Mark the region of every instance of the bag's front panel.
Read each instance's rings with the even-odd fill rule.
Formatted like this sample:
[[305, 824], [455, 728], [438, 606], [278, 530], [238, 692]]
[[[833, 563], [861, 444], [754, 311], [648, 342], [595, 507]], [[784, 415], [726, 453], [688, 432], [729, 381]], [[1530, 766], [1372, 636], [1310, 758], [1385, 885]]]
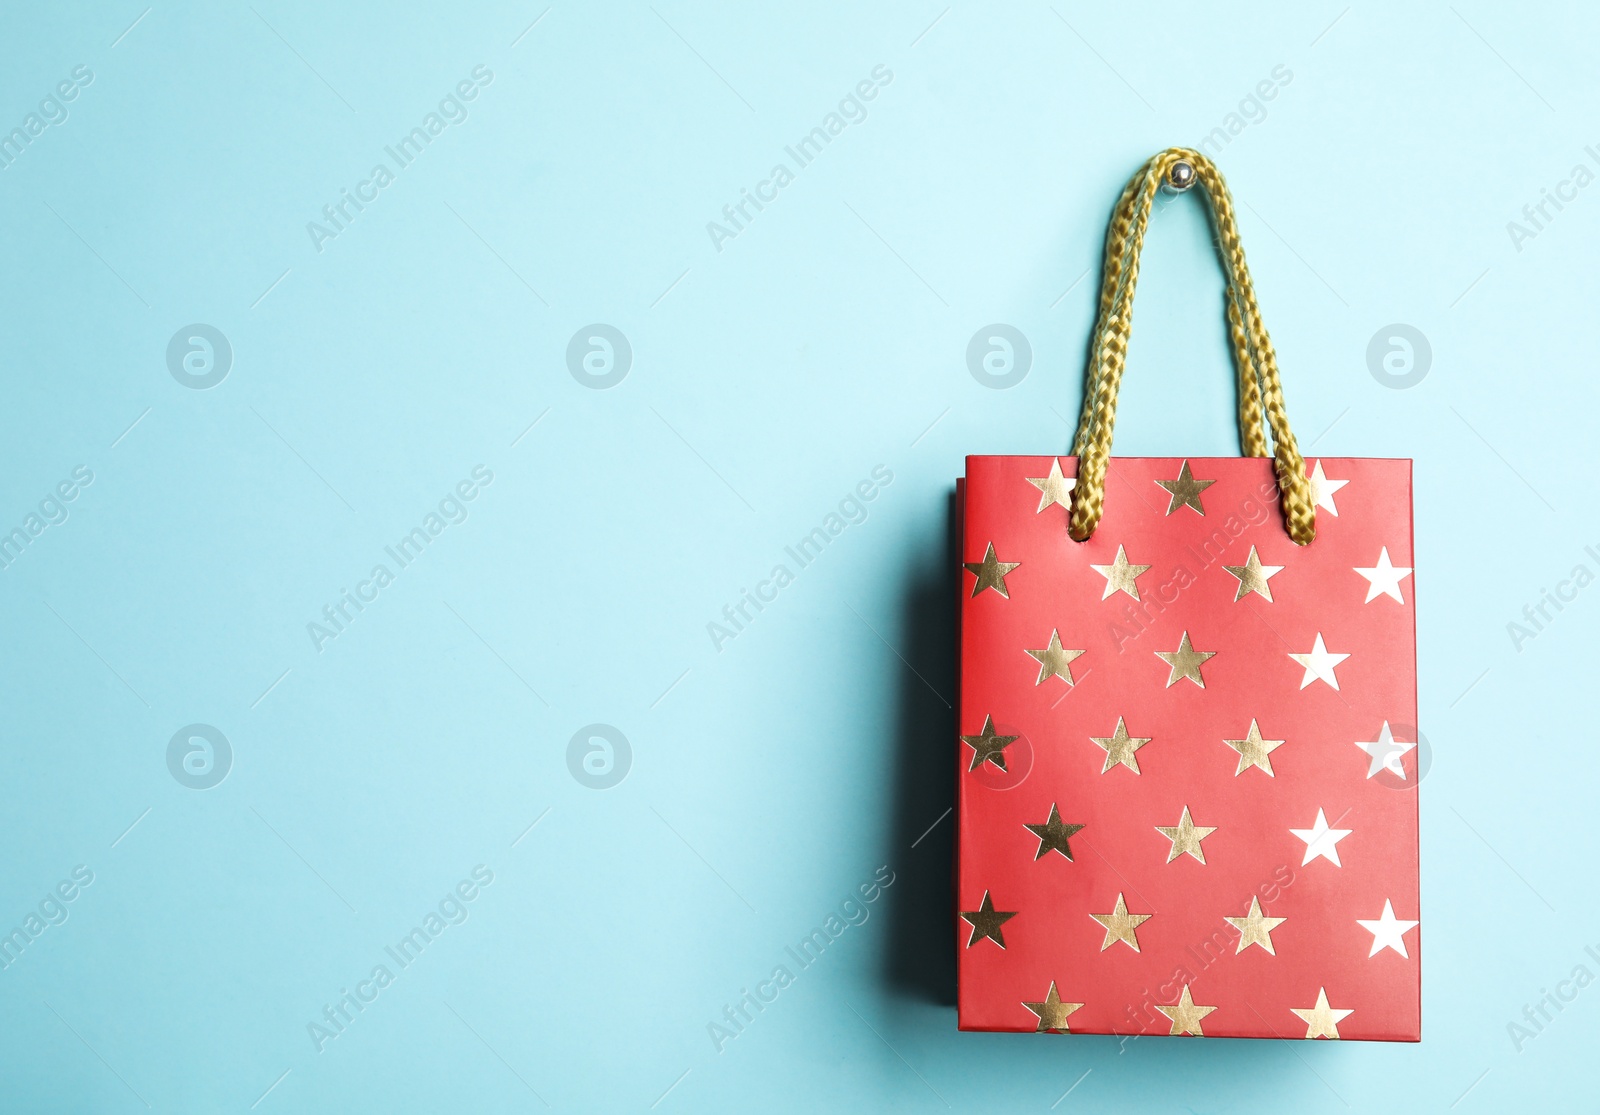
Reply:
[[1416, 710], [1410, 461], [1329, 459], [1310, 461], [1320, 494], [1316, 541], [1302, 548], [1286, 537], [1268, 459], [1113, 459], [1102, 520], [1087, 543], [1071, 541], [1052, 466], [1071, 478], [1074, 458], [970, 457], [964, 490], [957, 877], [960, 1025], [966, 1029], [1417, 1040], [1420, 1032]]

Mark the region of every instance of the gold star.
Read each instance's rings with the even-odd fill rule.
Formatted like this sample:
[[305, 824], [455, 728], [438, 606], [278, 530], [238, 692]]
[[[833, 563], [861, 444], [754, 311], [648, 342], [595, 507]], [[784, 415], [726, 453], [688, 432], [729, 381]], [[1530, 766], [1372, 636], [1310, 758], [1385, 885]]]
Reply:
[[960, 737], [963, 742], [974, 748], [974, 755], [968, 772], [975, 771], [986, 761], [996, 766], [1002, 771], [1006, 771], [1004, 749], [1015, 741], [1020, 736], [1000, 736], [995, 732], [991, 716], [986, 716], [984, 725], [980, 735], [964, 735]]
[[1036, 1032], [1044, 1033], [1048, 1032], [1061, 1033], [1070, 1032], [1068, 1021], [1070, 1015], [1082, 1007], [1084, 1003], [1063, 1003], [1059, 997], [1056, 983], [1052, 980], [1044, 1002], [1023, 1002], [1024, 1007], [1038, 1016], [1039, 1022]]
[[1362, 749], [1371, 760], [1366, 777], [1370, 779], [1386, 769], [1402, 781], [1407, 780], [1407, 775], [1402, 762], [1403, 756], [1418, 745], [1414, 742], [1406, 742], [1395, 740], [1389, 721], [1384, 721], [1378, 734], [1378, 739], [1373, 741], [1355, 741], [1355, 745]]
[[963, 562], [964, 568], [975, 575], [976, 579], [971, 595], [975, 597], [985, 588], [992, 589], [1004, 598], [1009, 599], [1009, 593], [1004, 578], [1022, 563], [1001, 562], [997, 560], [993, 543], [989, 542], [984, 559], [980, 562]]
[[1124, 718], [1120, 716], [1113, 737], [1090, 737], [1092, 742], [1105, 749], [1107, 753], [1101, 773], [1105, 773], [1119, 763], [1129, 768], [1136, 774], [1141, 773], [1135, 754], [1138, 749], [1151, 742], [1151, 738], [1130, 737], [1125, 726]]
[[1368, 581], [1369, 586], [1364, 602], [1369, 603], [1380, 595], [1386, 595], [1400, 603], [1404, 602], [1399, 582], [1413, 573], [1412, 567], [1402, 567], [1394, 566], [1385, 546], [1380, 548], [1380, 555], [1374, 567], [1353, 567], [1356, 572]]
[[1289, 653], [1289, 657], [1306, 669], [1299, 687], [1303, 689], [1320, 679], [1337, 691], [1339, 687], [1335, 667], [1350, 657], [1349, 653], [1331, 653], [1326, 647], [1322, 634], [1318, 631], [1312, 650], [1304, 654]]
[[1071, 507], [1069, 496], [1074, 489], [1076, 482], [1074, 478], [1064, 477], [1061, 471], [1059, 459], [1052, 459], [1050, 471], [1048, 477], [1036, 478], [1028, 477], [1026, 481], [1040, 490], [1041, 498], [1035, 514], [1042, 512], [1052, 504], [1056, 504], [1070, 511]]
[[1213, 1006], [1198, 1006], [1194, 1004], [1187, 983], [1183, 988], [1179, 1002], [1173, 1006], [1156, 1005], [1156, 1009], [1160, 1011], [1171, 1020], [1170, 1037], [1185, 1034], [1204, 1038], [1201, 1024], [1204, 1018], [1217, 1008]]
[[1182, 678], [1187, 678], [1201, 688], [1205, 688], [1200, 668], [1203, 663], [1214, 656], [1216, 652], [1199, 652], [1194, 649], [1187, 631], [1184, 631], [1179, 649], [1174, 652], [1153, 652], [1171, 667], [1166, 686], [1170, 687]]
[[1353, 830], [1336, 829], [1328, 825], [1323, 808], [1319, 808], [1313, 827], [1309, 829], [1290, 829], [1291, 834], [1305, 842], [1306, 846], [1302, 866], [1307, 866], [1314, 858], [1326, 858], [1337, 867], [1342, 867], [1337, 846], [1340, 841], [1352, 834]]
[[1201, 844], [1202, 840], [1216, 831], [1216, 826], [1204, 827], [1194, 825], [1189, 809], [1186, 805], [1177, 826], [1155, 826], [1158, 832], [1173, 842], [1166, 863], [1170, 863], [1182, 854], [1187, 853], [1203, 864], [1206, 862]]
[[1068, 843], [1070, 837], [1085, 827], [1080, 824], [1067, 824], [1062, 822], [1057, 806], [1053, 803], [1047, 821], [1043, 824], [1025, 824], [1025, 827], [1040, 840], [1034, 860], [1044, 857], [1049, 851], [1057, 851], [1070, 861], [1074, 860]]
[[1002, 950], [1006, 947], [1003, 937], [1002, 927], [1004, 923], [1015, 916], [1017, 912], [995, 911], [990, 894], [986, 889], [978, 911], [961, 912], [959, 916], [972, 925], [972, 934], [966, 947], [970, 948], [983, 939], [993, 940]]
[[1340, 1039], [1336, 1024], [1353, 1013], [1352, 1009], [1335, 1009], [1330, 1007], [1324, 988], [1319, 988], [1317, 1002], [1313, 1008], [1289, 1008], [1308, 1025], [1306, 1039], [1321, 1038]]
[[1335, 516], [1339, 515], [1334, 498], [1336, 492], [1350, 482], [1346, 480], [1331, 480], [1325, 474], [1322, 461], [1318, 460], [1309, 475], [1312, 498], [1316, 506], [1328, 511]]
[[1270, 954], [1276, 955], [1270, 933], [1287, 919], [1279, 917], [1263, 917], [1258, 898], [1253, 896], [1248, 915], [1242, 918], [1227, 917], [1223, 919], [1240, 931], [1242, 935], [1236, 949], [1236, 955], [1252, 944], [1257, 944]]
[[1203, 516], [1205, 512], [1200, 499], [1200, 493], [1216, 482], [1212, 480], [1198, 480], [1194, 478], [1189, 463], [1186, 459], [1182, 465], [1179, 477], [1173, 481], [1157, 480], [1156, 483], [1167, 491], [1171, 497], [1166, 515], [1170, 515], [1181, 507], [1187, 505]]
[[1239, 583], [1234, 601], [1236, 602], [1252, 591], [1264, 597], [1270, 603], [1273, 599], [1268, 582], [1271, 577], [1282, 571], [1283, 566], [1266, 566], [1261, 563], [1255, 546], [1251, 546], [1245, 566], [1223, 566], [1226, 571], [1237, 578]]
[[1104, 951], [1119, 941], [1126, 943], [1136, 952], [1140, 951], [1135, 929], [1153, 915], [1128, 914], [1123, 894], [1119, 892], [1112, 912], [1106, 915], [1090, 914], [1091, 918], [1104, 927], [1106, 932], [1100, 951]]
[[1275, 776], [1269, 757], [1271, 753], [1283, 744], [1285, 740], [1267, 740], [1262, 738], [1257, 721], [1253, 718], [1246, 738], [1237, 740], [1225, 739], [1224, 743], [1240, 754], [1236, 772], [1236, 777], [1252, 766], [1258, 767], [1269, 776]]
[[1120, 544], [1113, 564], [1108, 565], [1092, 564], [1092, 568], [1107, 579], [1101, 600], [1107, 599], [1120, 589], [1135, 600], [1140, 600], [1136, 579], [1149, 570], [1152, 566], [1129, 563], [1124, 547]]
[[1085, 653], [1085, 650], [1064, 649], [1060, 641], [1058, 632], [1053, 628], [1047, 647], [1037, 650], [1029, 649], [1024, 651], [1041, 663], [1035, 685], [1041, 685], [1052, 676], [1061, 678], [1070, 686], [1076, 684], [1070, 669], [1070, 664]]
[[1391, 948], [1404, 958], [1409, 958], [1403, 938], [1404, 934], [1421, 924], [1416, 920], [1406, 920], [1395, 918], [1391, 900], [1387, 899], [1382, 913], [1379, 919], [1356, 919], [1359, 925], [1374, 936], [1369, 956], [1375, 956], [1382, 950]]

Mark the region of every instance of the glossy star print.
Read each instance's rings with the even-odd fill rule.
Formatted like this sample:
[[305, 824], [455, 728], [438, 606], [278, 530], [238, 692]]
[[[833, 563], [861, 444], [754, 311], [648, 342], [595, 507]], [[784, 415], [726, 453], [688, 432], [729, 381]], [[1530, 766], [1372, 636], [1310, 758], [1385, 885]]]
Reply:
[[1312, 458], [1306, 470], [1318, 508], [1316, 540], [1298, 547], [1285, 532], [1271, 459], [1111, 459], [1101, 521], [1087, 542], [1067, 537], [1077, 460], [1043, 457], [971, 457], [958, 491], [961, 546], [957, 897], [959, 1024], [963, 1029], [1047, 1033], [1418, 1041], [1422, 918], [1418, 902], [1415, 591], [1409, 461]]

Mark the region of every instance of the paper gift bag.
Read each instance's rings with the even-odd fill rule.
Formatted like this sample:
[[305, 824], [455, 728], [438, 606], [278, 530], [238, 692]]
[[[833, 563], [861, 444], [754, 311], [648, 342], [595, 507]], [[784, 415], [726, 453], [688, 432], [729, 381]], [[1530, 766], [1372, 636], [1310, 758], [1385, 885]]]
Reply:
[[[1416, 684], [1410, 460], [1302, 458], [1285, 416], [1275, 357], [1257, 309], [1224, 181], [1204, 155], [1176, 148], [1149, 160], [1122, 194], [1108, 236], [1102, 297], [1075, 456], [968, 456], [958, 498], [962, 517], [956, 903], [960, 1028], [969, 1030], [1418, 1041], [1420, 1037]], [[1108, 453], [1141, 243], [1159, 186], [1197, 180], [1203, 189], [1226, 274], [1225, 308], [1238, 374], [1243, 458], [1111, 458]]]

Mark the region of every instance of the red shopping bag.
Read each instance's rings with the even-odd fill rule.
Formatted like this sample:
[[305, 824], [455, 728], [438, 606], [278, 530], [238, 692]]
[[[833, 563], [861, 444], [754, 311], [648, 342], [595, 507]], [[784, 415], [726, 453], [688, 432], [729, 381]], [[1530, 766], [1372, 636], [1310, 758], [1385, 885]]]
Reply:
[[[1301, 458], [1285, 417], [1274, 356], [1256, 306], [1223, 180], [1204, 155], [1176, 148], [1152, 158], [1129, 183], [1111, 223], [1099, 320], [1075, 456], [968, 456], [962, 483], [957, 886], [959, 1026], [972, 1030], [1419, 1041], [1420, 1035], [1416, 685], [1410, 460]], [[1238, 370], [1243, 458], [1109, 458], [1110, 435], [1142, 239], [1158, 186], [1196, 180], [1203, 186], [1227, 276], [1226, 309]]]

